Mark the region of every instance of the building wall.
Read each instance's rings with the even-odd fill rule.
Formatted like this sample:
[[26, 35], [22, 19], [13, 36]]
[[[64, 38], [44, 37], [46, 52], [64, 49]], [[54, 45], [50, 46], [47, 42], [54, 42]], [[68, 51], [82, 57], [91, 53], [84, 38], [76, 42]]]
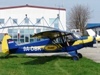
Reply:
[[[36, 18], [40, 18], [44, 17], [49, 24], [49, 18], [57, 18], [57, 14], [61, 15], [60, 16], [60, 19], [64, 29], [62, 30], [66, 30], [66, 12], [67, 11], [63, 10], [58, 11], [60, 10], [49, 9], [35, 8], [25, 7], [21, 7], [23, 8], [18, 8], [6, 9], [0, 10], [0, 19], [5, 19], [4, 23], [5, 21], [6, 23], [10, 16], [12, 19], [18, 19], [18, 24], [20, 24], [23, 19], [24, 19], [26, 14], [27, 14], [27, 16], [32, 22], [34, 25], [36, 22]], [[61, 26], [58, 28], [62, 29], [62, 26]], [[7, 26], [9, 25], [11, 24], [7, 24]]]
[[[62, 30], [66, 30], [66, 10], [64, 9], [55, 8], [37, 7], [39, 8], [32, 6], [30, 8], [29, 4], [28, 6], [26, 5], [27, 6], [22, 6], [8, 7], [0, 8], [0, 20], [4, 19], [4, 23], [0, 23], [0, 27], [2, 28], [3, 27], [12, 26], [17, 25], [15, 26], [20, 25], [28, 25], [26, 26], [30, 25], [34, 25], [49, 26], [55, 28], [56, 24], [54, 27], [54, 24], [50, 23], [50, 18], [54, 20], [51, 21], [53, 22], [56, 18], [57, 20], [57, 21], [54, 23], [59, 22], [57, 23], [58, 25], [57, 29], [58, 28]], [[8, 33], [12, 35], [10, 36], [14, 36], [11, 34], [15, 34], [16, 32], [17, 37], [14, 37], [18, 39], [18, 34], [21, 33], [22, 28], [23, 30], [24, 32], [25, 28], [27, 32], [27, 29], [34, 29], [31, 27], [25, 27], [23, 28], [24, 27], [17, 28], [19, 27], [14, 28], [10, 27], [11, 28], [1, 29], [0, 28], [0, 33]], [[39, 29], [41, 29], [40, 31], [43, 31], [44, 29], [45, 28], [38, 28], [36, 27], [32, 33], [34, 32], [35, 34], [37, 30], [38, 33], [39, 31]], [[40, 21], [42, 22], [38, 24], [37, 22], [36, 24], [36, 20], [39, 19], [41, 19], [43, 17], [45, 18]], [[29, 23], [25, 23], [25, 21], [24, 21], [27, 17], [30, 21]], [[13, 19], [17, 19], [17, 24], [15, 23], [13, 23]], [[59, 17], [58, 20], [57, 18], [58, 16], [59, 13]], [[12, 31], [11, 33], [9, 32], [11, 29]], [[14, 33], [14, 30], [17, 30], [17, 32], [15, 31]], [[24, 39], [27, 37], [22, 38]], [[30, 36], [29, 38], [31, 38]]]

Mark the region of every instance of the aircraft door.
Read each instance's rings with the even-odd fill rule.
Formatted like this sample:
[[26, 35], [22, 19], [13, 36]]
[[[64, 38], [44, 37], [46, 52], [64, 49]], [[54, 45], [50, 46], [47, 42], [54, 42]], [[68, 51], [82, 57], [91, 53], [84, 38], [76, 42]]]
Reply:
[[67, 47], [68, 46], [72, 46], [72, 44], [76, 41], [72, 34], [68, 34], [70, 35], [67, 35], [65, 39]]

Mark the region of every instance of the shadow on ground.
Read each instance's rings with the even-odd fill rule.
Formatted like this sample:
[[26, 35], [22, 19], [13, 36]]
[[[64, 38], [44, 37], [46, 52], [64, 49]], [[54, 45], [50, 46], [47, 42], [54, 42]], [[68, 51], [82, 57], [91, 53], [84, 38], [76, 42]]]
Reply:
[[[21, 58], [23, 58], [28, 59], [29, 57], [29, 60], [26, 62], [22, 61], [24, 62], [20, 64], [27, 65], [34, 65], [45, 64], [47, 62], [54, 61], [52, 60], [59, 59], [66, 59], [71, 60], [71, 57], [65, 56], [32, 56], [18, 55], [7, 55], [9, 56], [2, 55], [1, 57], [0, 55], [0, 59], [13, 59], [18, 58], [16, 59]], [[31, 58], [32, 59], [30, 59], [30, 58]]]
[[20, 64], [27, 65], [35, 65], [44, 64], [48, 62], [52, 61], [56, 59], [60, 59], [58, 58], [63, 59], [70, 59], [71, 61], [71, 57], [68, 57], [64, 56], [66, 57], [62, 56], [48, 56], [44, 57], [37, 57], [33, 60], [26, 62]]

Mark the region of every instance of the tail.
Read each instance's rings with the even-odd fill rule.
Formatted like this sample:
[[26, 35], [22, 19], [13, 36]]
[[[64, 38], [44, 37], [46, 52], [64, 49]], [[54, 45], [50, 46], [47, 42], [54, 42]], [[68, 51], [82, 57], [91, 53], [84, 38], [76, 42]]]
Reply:
[[15, 40], [14, 42], [8, 34], [7, 34], [5, 35], [4, 36], [2, 42], [2, 52], [6, 54], [10, 54], [10, 50], [13, 49], [17, 48], [17, 43], [16, 45]]

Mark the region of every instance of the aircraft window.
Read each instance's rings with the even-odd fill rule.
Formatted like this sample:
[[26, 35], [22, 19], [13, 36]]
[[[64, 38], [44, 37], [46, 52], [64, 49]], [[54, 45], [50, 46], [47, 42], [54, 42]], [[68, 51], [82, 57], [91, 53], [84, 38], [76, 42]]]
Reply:
[[75, 38], [71, 35], [67, 35], [67, 39], [73, 39]]
[[56, 43], [63, 43], [62, 39], [60, 38], [62, 37], [58, 37], [54, 39], [53, 42]]
[[70, 40], [75, 38], [70, 34], [69, 35], [63, 36], [59, 37], [61, 36], [55, 38], [54, 40], [53, 38], [53, 42], [58, 43], [63, 43], [67, 41], [69, 39]]

